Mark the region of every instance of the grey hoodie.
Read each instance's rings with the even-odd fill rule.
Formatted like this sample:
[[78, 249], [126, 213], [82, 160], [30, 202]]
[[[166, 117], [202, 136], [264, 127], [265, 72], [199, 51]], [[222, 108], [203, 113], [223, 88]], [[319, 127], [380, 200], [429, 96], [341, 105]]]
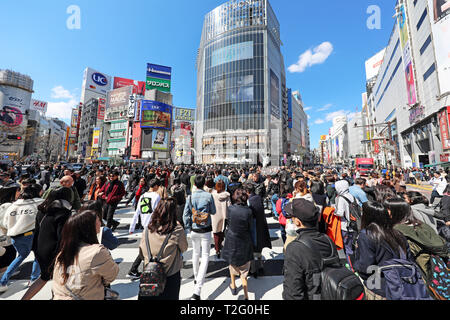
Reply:
[[335, 188], [337, 193], [336, 202], [336, 208], [335, 215], [341, 217], [341, 230], [348, 231], [347, 226], [348, 218], [350, 214], [349, 207], [349, 203], [345, 199], [341, 199], [341, 197], [346, 197], [351, 203], [355, 200], [353, 196], [349, 193], [349, 184], [346, 180], [342, 180], [335, 183]]

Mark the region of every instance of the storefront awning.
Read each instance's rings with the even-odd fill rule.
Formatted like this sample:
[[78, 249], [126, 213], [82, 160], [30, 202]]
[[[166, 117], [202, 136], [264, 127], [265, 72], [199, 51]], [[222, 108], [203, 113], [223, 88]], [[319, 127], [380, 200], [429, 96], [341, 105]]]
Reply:
[[430, 165], [425, 165], [424, 168], [430, 168], [439, 166], [446, 167], [450, 167], [450, 162], [441, 162], [443, 163], [438, 163]]

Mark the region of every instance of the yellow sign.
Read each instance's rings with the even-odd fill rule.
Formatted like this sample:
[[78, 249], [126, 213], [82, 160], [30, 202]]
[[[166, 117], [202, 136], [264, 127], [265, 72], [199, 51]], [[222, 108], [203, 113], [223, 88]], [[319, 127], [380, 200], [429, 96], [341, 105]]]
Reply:
[[326, 141], [327, 140], [327, 136], [326, 135], [322, 135], [321, 137], [321, 141]]

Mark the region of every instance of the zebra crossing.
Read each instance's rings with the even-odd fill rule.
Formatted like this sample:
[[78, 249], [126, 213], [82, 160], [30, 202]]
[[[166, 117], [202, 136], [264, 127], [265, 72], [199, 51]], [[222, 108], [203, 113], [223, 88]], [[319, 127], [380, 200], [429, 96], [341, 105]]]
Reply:
[[[131, 207], [126, 207], [124, 200], [117, 208], [114, 219], [121, 223], [114, 233], [119, 241], [119, 247], [110, 252], [115, 262], [119, 264], [120, 270], [116, 280], [112, 283], [111, 288], [119, 293], [122, 300], [137, 300], [139, 281], [134, 281], [126, 276], [139, 252], [139, 246], [142, 235], [141, 230], [130, 235], [128, 231], [133, 218], [134, 212]], [[270, 211], [265, 211], [272, 243], [272, 249], [265, 248], [262, 253], [265, 275], [257, 278], [249, 277], [248, 281], [249, 295], [250, 300], [281, 300], [283, 279], [282, 270], [284, 261], [283, 244], [278, 222], [272, 216]], [[239, 291], [238, 296], [233, 296], [228, 288], [230, 282], [228, 264], [223, 260], [216, 257], [213, 242], [211, 247], [209, 264], [205, 282], [201, 295], [202, 300], [244, 300], [244, 295], [240, 279], [235, 280]], [[27, 289], [34, 255], [30, 253], [29, 257], [22, 263], [17, 274], [11, 278], [8, 291], [0, 295], [0, 300], [20, 300]], [[194, 286], [194, 279], [192, 265], [192, 243], [188, 234], [188, 251], [183, 254], [184, 263], [181, 272], [182, 278], [180, 296], [180, 300], [189, 300], [193, 294]], [[51, 300], [51, 280], [32, 300]]]

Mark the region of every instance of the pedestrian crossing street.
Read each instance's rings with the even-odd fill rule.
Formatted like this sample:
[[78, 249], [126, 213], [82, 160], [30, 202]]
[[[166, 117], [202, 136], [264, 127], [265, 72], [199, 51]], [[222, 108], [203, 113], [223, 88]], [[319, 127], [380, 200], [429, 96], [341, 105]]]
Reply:
[[[141, 231], [131, 235], [127, 233], [134, 214], [132, 207], [126, 207], [123, 201], [117, 209], [114, 218], [121, 223], [114, 234], [119, 240], [119, 247], [111, 252], [113, 259], [120, 265], [120, 270], [116, 280], [112, 283], [111, 288], [119, 293], [122, 300], [137, 300], [139, 281], [133, 281], [126, 276], [139, 252], [139, 246], [142, 235]], [[250, 300], [281, 300], [283, 279], [282, 270], [284, 261], [283, 244], [278, 222], [271, 215], [270, 211], [265, 211], [272, 243], [272, 249], [265, 248], [262, 253], [264, 266], [264, 276], [256, 278], [249, 277], [248, 281], [249, 295]], [[228, 264], [223, 260], [216, 259], [214, 245], [212, 240], [207, 276], [201, 294], [202, 300], [244, 300], [244, 294], [240, 279], [235, 280], [239, 291], [237, 296], [233, 296], [228, 287], [230, 283]], [[20, 300], [27, 289], [29, 279], [34, 256], [32, 252], [19, 269], [19, 273], [11, 278], [8, 291], [0, 295], [0, 300]], [[194, 280], [192, 266], [192, 245], [188, 234], [189, 250], [183, 254], [184, 266], [181, 272], [182, 280], [180, 295], [180, 300], [189, 300], [193, 294], [194, 286]], [[51, 281], [32, 299], [36, 300], [51, 300]]]

